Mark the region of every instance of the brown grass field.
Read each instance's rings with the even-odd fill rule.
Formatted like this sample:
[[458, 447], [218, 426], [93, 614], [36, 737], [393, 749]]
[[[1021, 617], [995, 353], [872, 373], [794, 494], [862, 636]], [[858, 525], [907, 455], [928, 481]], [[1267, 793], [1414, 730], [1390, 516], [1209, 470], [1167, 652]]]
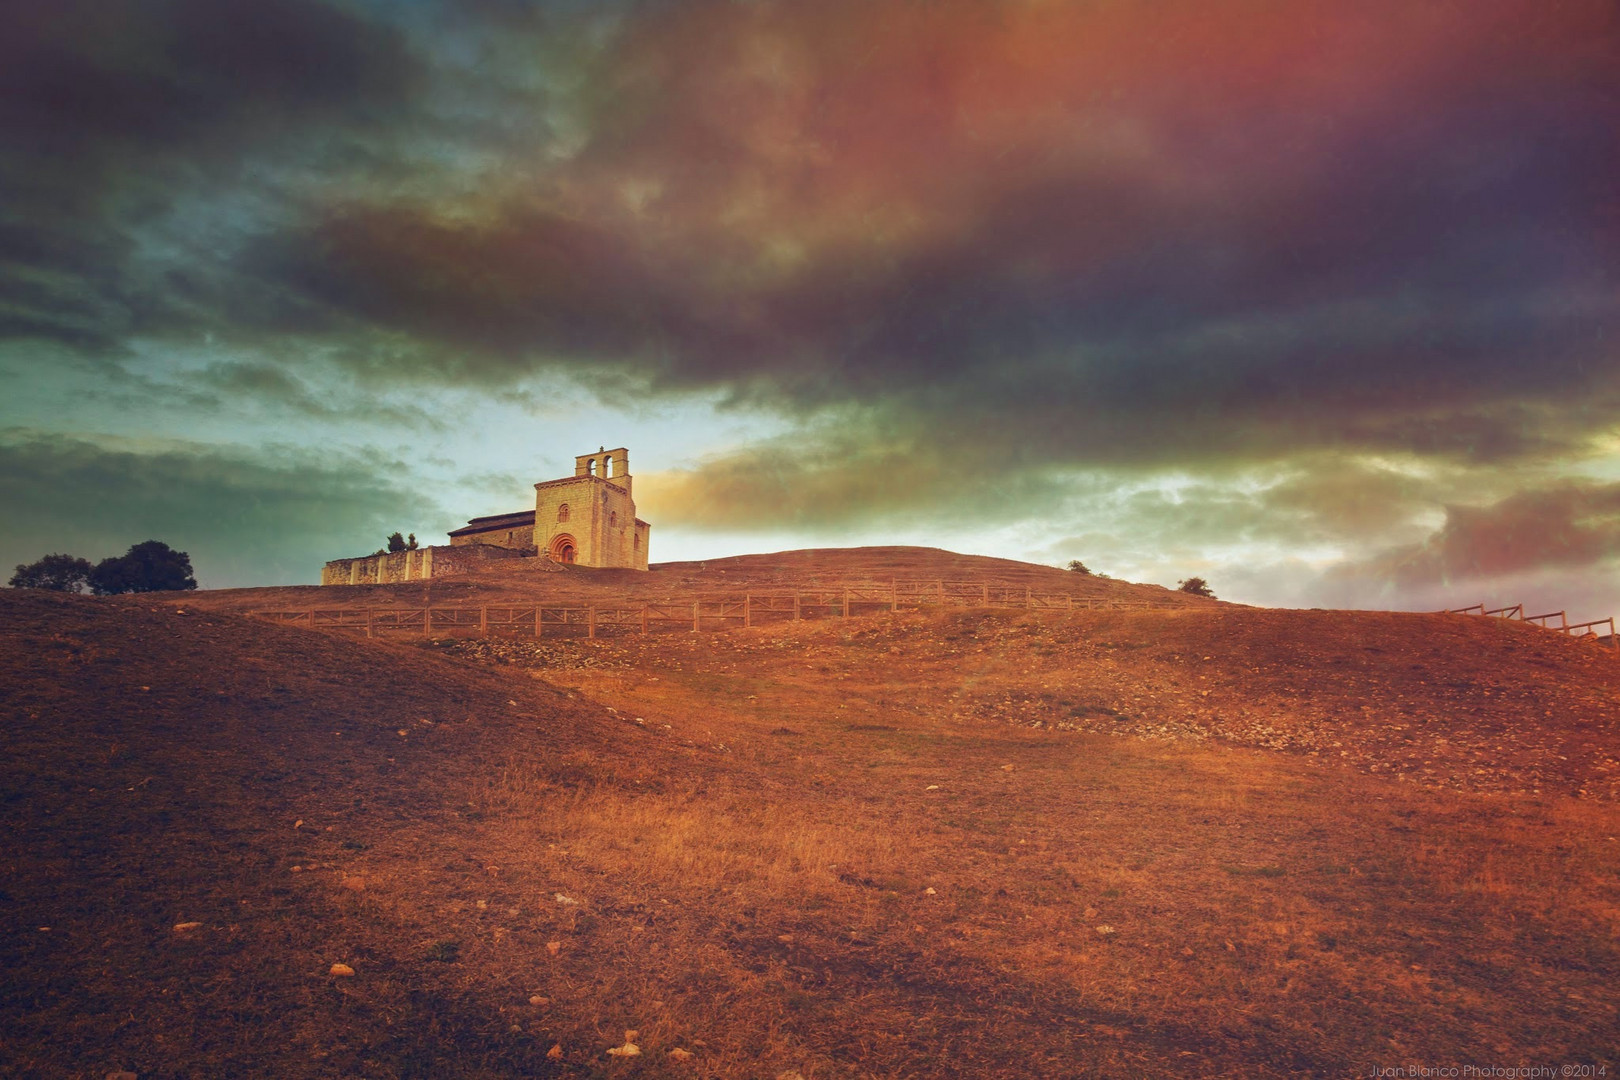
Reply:
[[380, 588], [243, 590], [103, 599], [0, 593], [0, 824], [0, 1074], [9, 1077], [522, 1077], [1137, 1077], [1372, 1076], [1377, 1069], [1608, 1068], [1620, 1067], [1620, 657], [1530, 625], [1456, 616], [1266, 610], [1189, 599], [1165, 611], [950, 610], [588, 640], [368, 641], [271, 625], [239, 613], [276, 605], [490, 602], [509, 597], [667, 596], [892, 576], [988, 578], [1125, 599], [1168, 593], [1041, 568], [905, 548], [670, 563], [649, 574], [524, 572]]

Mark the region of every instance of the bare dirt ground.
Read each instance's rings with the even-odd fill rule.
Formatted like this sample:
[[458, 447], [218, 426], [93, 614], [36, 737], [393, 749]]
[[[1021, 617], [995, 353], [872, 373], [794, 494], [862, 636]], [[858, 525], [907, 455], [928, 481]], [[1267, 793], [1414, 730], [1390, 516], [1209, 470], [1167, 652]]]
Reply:
[[[1614, 772], [1620, 660], [1537, 628], [1455, 617], [1267, 611], [1204, 603], [1169, 612], [949, 611], [592, 641], [369, 642], [268, 625], [214, 609], [220, 594], [98, 600], [0, 593], [0, 694], [7, 726], [0, 764], [1, 1073], [8, 1076], [364, 1076], [984, 1077], [1369, 1075], [1374, 1068], [1618, 1064], [1620, 833]], [[830, 576], [829, 557], [805, 556], [787, 575]], [[638, 1057], [608, 1056], [632, 1030]]]

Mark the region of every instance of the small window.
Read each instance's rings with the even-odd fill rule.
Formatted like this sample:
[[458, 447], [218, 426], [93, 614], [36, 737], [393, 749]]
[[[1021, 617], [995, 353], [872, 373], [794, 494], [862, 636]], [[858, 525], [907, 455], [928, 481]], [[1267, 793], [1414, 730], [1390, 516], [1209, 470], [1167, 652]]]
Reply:
[[596, 459], [590, 459], [587, 464], [587, 474], [593, 476], [597, 475], [597, 463]]
[[564, 503], [559, 506], [557, 518], [557, 522], [567, 522], [570, 518], [570, 512], [568, 504]]
[[640, 538], [638, 533], [634, 538], [634, 547], [639, 549], [639, 542]]

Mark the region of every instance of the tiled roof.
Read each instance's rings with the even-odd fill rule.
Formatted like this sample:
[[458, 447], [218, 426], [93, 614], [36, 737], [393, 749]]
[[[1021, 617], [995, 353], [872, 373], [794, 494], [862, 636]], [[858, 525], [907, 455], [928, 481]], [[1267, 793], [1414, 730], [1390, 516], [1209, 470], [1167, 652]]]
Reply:
[[449, 536], [465, 535], [518, 526], [533, 526], [535, 519], [535, 510], [529, 510], [520, 512], [472, 518], [463, 528], [450, 532]]

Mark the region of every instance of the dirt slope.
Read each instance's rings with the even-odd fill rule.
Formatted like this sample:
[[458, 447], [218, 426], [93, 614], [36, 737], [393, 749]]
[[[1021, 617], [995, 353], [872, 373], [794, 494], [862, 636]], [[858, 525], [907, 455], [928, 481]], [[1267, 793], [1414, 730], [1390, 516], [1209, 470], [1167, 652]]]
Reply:
[[[416, 651], [358, 645], [227, 617], [176, 613], [173, 607], [52, 597], [9, 591], [0, 597], [0, 696], [7, 720], [0, 769], [4, 991], [0, 1072], [8, 1076], [87, 1076], [136, 1065], [143, 1076], [362, 1074], [365, 1057], [423, 1075], [435, 1073], [434, 1033], [460, 1033], [503, 1061], [544, 1070], [545, 1059], [514, 1040], [491, 1004], [470, 997], [445, 968], [415, 956], [415, 933], [367, 908], [363, 865], [381, 866], [430, 892], [487, 875], [466, 813], [469, 785], [481, 785], [515, 748], [552, 760], [611, 744], [611, 732], [539, 683], [520, 686]], [[379, 998], [355, 994], [325, 973], [343, 961], [398, 984]]]
[[[1620, 809], [1612, 799], [1615, 667], [1610, 657], [1534, 629], [1458, 618], [1253, 611], [1209, 603], [1158, 613], [946, 612], [605, 640], [412, 645], [341, 639], [203, 610], [196, 596], [101, 601], [0, 593], [0, 864], [4, 869], [0, 1074], [47, 1077], [269, 1075], [294, 1077], [695, 1076], [917, 1077], [1358, 1075], [1402, 1063], [1618, 1062], [1620, 1019]], [[611, 1058], [631, 1028], [641, 1056]]]

